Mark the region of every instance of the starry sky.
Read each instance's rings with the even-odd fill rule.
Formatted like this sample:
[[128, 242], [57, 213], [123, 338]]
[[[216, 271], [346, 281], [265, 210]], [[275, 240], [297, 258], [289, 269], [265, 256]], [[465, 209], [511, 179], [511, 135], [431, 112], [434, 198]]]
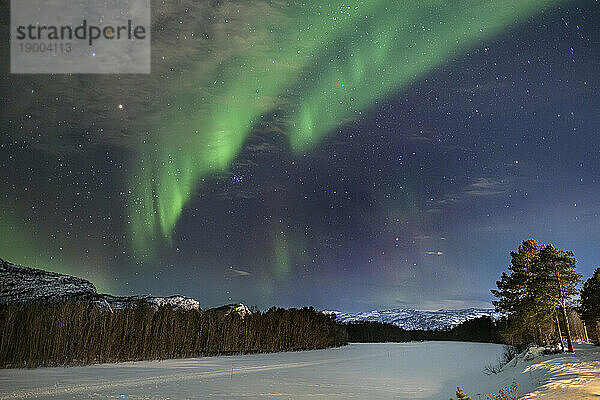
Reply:
[[[100, 291], [116, 294], [186, 295], [198, 299], [204, 308], [238, 301], [264, 309], [274, 305], [288, 307], [309, 305], [352, 312], [395, 307], [424, 309], [491, 307], [491, 290], [521, 241], [531, 237], [575, 253], [585, 278], [600, 264], [600, 8], [597, 1], [438, 1], [402, 2], [383, 0], [337, 2], [255, 1], [202, 1], [152, 2], [152, 73], [148, 75], [10, 75], [8, 56], [0, 60], [0, 258], [19, 264], [80, 276], [92, 281]], [[3, 2], [0, 20], [4, 38], [9, 38], [9, 6]], [[2, 39], [2, 54], [8, 54], [8, 39]]]

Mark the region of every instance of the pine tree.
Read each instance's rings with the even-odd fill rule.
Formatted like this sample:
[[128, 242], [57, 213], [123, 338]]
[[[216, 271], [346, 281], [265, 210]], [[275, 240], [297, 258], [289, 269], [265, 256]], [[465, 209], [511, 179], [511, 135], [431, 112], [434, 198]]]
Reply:
[[[540, 245], [533, 238], [523, 242], [517, 252], [511, 252], [511, 264], [509, 268], [510, 274], [503, 273], [497, 284], [498, 290], [491, 291], [499, 300], [493, 302], [497, 311], [509, 314], [512, 332], [525, 336], [529, 335], [537, 338], [538, 344], [543, 344], [544, 338], [542, 326], [553, 323], [553, 319], [557, 310], [562, 317], [565, 325], [569, 352], [573, 351], [572, 342], [567, 314], [567, 307], [572, 305], [572, 300], [581, 277], [575, 270], [576, 260], [572, 252], [559, 250], [550, 245]], [[557, 327], [560, 332], [560, 323], [557, 318]]]
[[595, 322], [600, 320], [600, 267], [595, 269], [593, 275], [585, 283], [581, 292], [581, 311], [584, 321]]
[[550, 244], [543, 247], [540, 252], [539, 263], [536, 276], [533, 282], [537, 300], [546, 304], [559, 312], [563, 319], [569, 352], [573, 352], [573, 348], [570, 325], [567, 311], [567, 307], [573, 305], [572, 299], [577, 293], [577, 286], [581, 279], [581, 275], [576, 272], [576, 260], [572, 252], [559, 250]]
[[539, 344], [541, 339], [537, 333], [538, 327], [549, 319], [548, 308], [543, 302], [536, 301], [533, 281], [536, 275], [536, 268], [539, 264], [539, 255], [543, 246], [532, 239], [523, 241], [517, 252], [511, 252], [511, 263], [508, 268], [509, 274], [503, 272], [501, 278], [497, 283], [498, 290], [492, 290], [492, 294], [499, 299], [493, 303], [497, 311], [510, 315], [510, 333], [522, 336], [537, 337]]

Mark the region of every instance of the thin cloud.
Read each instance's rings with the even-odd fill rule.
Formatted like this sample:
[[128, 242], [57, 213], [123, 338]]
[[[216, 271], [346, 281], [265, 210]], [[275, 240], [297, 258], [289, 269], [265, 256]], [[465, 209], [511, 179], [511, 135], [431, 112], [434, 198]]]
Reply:
[[485, 196], [501, 194], [505, 193], [507, 189], [508, 183], [506, 180], [499, 180], [492, 178], [486, 178], [482, 177], [477, 179], [475, 183], [471, 184], [465, 192], [466, 195], [471, 196]]
[[225, 274], [228, 279], [240, 277], [246, 277], [251, 275], [251, 272], [245, 270], [237, 269], [230, 267]]
[[460, 191], [448, 193], [444, 198], [437, 199], [427, 211], [429, 213], [434, 213], [447, 206], [464, 203], [482, 197], [506, 194], [510, 188], [510, 182], [506, 179], [479, 177], [465, 187]]
[[424, 240], [429, 239], [432, 237], [429, 235], [417, 235], [413, 237], [413, 239], [418, 240]]

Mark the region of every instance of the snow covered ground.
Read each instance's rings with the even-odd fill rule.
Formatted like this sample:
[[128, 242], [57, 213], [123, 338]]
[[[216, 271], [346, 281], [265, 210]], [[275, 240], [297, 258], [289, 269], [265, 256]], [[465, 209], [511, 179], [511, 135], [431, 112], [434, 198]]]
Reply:
[[[488, 378], [488, 392], [495, 388], [508, 387], [514, 383], [518, 386], [519, 399], [528, 400], [563, 400], [596, 399], [600, 398], [600, 347], [584, 344], [575, 344], [575, 354], [568, 353], [549, 355], [540, 355], [531, 359], [525, 354], [518, 357], [505, 366], [501, 372]], [[469, 391], [470, 385], [464, 384], [465, 393], [479, 393], [481, 392]], [[474, 400], [478, 396], [472, 396]]]
[[[535, 392], [527, 399], [568, 399], [599, 398], [600, 348], [580, 347], [575, 355], [544, 356], [509, 367], [499, 374], [487, 377], [482, 371], [485, 365], [494, 362], [503, 348], [499, 345], [475, 343], [444, 342], [389, 344], [352, 344], [342, 348], [300, 352], [113, 364], [65, 368], [46, 368], [27, 370], [0, 370], [0, 398], [105, 398], [160, 399], [198, 398], [249, 399], [257, 398], [306, 399], [322, 398], [333, 399], [448, 399], [460, 384], [475, 400], [502, 386], [509, 386], [515, 379], [520, 388]], [[556, 396], [557, 389], [564, 394], [572, 393], [571, 397]], [[580, 360], [590, 361], [580, 366]]]

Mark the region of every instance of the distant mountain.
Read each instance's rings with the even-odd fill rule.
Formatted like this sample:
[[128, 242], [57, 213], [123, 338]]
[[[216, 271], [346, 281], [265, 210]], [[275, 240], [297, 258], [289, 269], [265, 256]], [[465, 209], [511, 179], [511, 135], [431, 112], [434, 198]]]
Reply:
[[163, 306], [168, 306], [175, 310], [200, 310], [200, 306], [198, 301], [194, 299], [176, 295], [167, 297], [139, 296], [114, 296], [106, 294], [98, 294], [98, 298], [97, 302], [99, 306], [113, 310], [123, 309], [139, 301], [143, 301], [156, 308]]
[[467, 320], [478, 318], [484, 316], [489, 316], [494, 319], [500, 318], [500, 314], [491, 309], [469, 308], [468, 309], [454, 310], [423, 311], [411, 309], [399, 309], [377, 310], [361, 313], [345, 313], [337, 311], [323, 311], [326, 313], [335, 314], [338, 321], [344, 322], [363, 321], [373, 321], [393, 324], [407, 330], [440, 330], [452, 328]]
[[230, 304], [222, 306], [213, 309], [216, 310], [221, 311], [225, 313], [225, 315], [228, 315], [232, 313], [236, 313], [238, 314], [243, 318], [247, 315], [252, 314], [252, 313], [249, 308], [245, 305], [240, 303], [233, 303], [235, 304]]
[[90, 282], [84, 279], [62, 274], [27, 267], [17, 266], [0, 259], [0, 305], [13, 304], [24, 304], [36, 302], [46, 304], [64, 301], [86, 300], [95, 302], [99, 307], [109, 310], [122, 309], [139, 301], [143, 301], [157, 308], [165, 305], [178, 310], [200, 310], [200, 304], [196, 299], [179, 296], [162, 297], [144, 296], [115, 296], [97, 293], [95, 286]]

